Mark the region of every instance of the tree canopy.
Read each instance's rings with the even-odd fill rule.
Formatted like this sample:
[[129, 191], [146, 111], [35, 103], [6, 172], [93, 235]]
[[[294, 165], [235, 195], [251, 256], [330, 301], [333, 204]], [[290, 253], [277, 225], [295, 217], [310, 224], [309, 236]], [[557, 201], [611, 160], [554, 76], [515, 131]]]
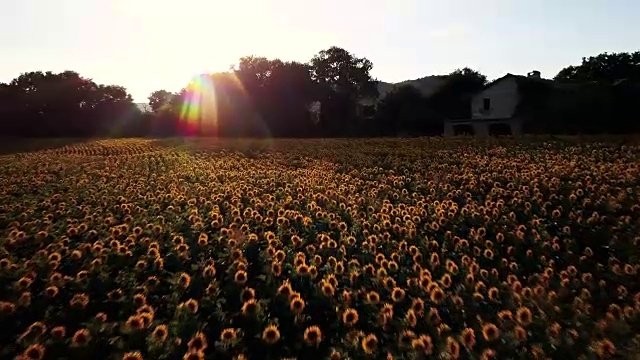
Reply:
[[640, 81], [640, 50], [632, 53], [621, 52], [619, 53], [603, 53], [598, 55], [583, 58], [581, 64], [577, 66], [569, 66], [563, 69], [555, 76], [554, 80], [565, 83], [604, 82], [611, 84], [621, 80]]
[[[440, 76], [428, 94], [413, 86], [397, 86], [379, 99], [379, 83], [371, 74], [373, 62], [339, 47], [334, 46], [320, 51], [307, 62], [286, 61], [253, 55], [243, 57], [228, 71], [196, 76], [176, 93], [160, 88], [148, 96], [149, 113], [140, 112], [126, 88], [116, 85], [100, 84], [73, 71], [53, 72], [34, 71], [21, 74], [6, 84], [0, 83], [0, 134], [7, 136], [87, 137], [92, 136], [169, 136], [180, 135], [273, 137], [437, 135], [441, 133], [444, 119], [464, 119], [470, 117], [470, 101], [487, 83], [487, 76], [469, 68], [458, 69], [445, 76]], [[522, 100], [519, 109], [526, 111], [531, 131], [556, 133], [612, 131], [636, 131], [622, 122], [637, 113], [636, 103], [640, 94], [640, 53], [605, 53], [582, 59], [581, 65], [565, 67], [551, 81], [522, 88], [527, 98]]]
[[430, 107], [447, 118], [454, 119], [462, 119], [471, 117], [471, 113], [470, 106], [473, 95], [482, 90], [487, 82], [487, 77], [479, 72], [469, 68], [457, 69], [449, 74], [445, 82], [429, 99]]
[[99, 84], [72, 71], [66, 71], [59, 73], [36, 71], [22, 74], [9, 83], [2, 86], [2, 95], [0, 99], [0, 131], [3, 135], [62, 136], [78, 137], [100, 135], [116, 136], [127, 132], [136, 133], [138, 124], [130, 120], [140, 119], [140, 114], [125, 88], [120, 86]]

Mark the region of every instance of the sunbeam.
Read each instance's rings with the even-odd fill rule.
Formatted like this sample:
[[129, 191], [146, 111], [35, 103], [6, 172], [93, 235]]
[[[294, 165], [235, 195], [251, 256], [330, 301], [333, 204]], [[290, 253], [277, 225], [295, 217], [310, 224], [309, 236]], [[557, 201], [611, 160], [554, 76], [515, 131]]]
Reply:
[[181, 133], [188, 136], [200, 134], [213, 135], [217, 135], [218, 131], [218, 115], [216, 91], [213, 81], [211, 77], [205, 74], [194, 77], [187, 87], [183, 95], [180, 118]]

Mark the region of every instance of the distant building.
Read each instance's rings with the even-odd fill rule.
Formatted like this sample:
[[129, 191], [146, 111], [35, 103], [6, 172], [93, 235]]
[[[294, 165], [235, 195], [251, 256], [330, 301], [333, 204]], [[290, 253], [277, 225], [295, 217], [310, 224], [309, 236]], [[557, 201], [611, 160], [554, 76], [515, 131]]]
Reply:
[[509, 134], [518, 135], [522, 133], [524, 118], [518, 114], [519, 105], [523, 98], [521, 88], [527, 82], [553, 82], [550, 80], [542, 79], [539, 71], [531, 71], [527, 76], [508, 74], [487, 84], [484, 89], [473, 97], [471, 103], [471, 119], [446, 119], [444, 125], [444, 135], [449, 136], [463, 134], [486, 136], [493, 134], [505, 135]]
[[321, 108], [321, 102], [319, 101], [315, 101], [311, 103], [310, 103], [307, 108], [311, 116], [311, 118], [314, 124], [318, 124], [320, 122]]
[[147, 103], [135, 103], [136, 107], [138, 107], [139, 110], [143, 112], [151, 112], [152, 110], [149, 104]]

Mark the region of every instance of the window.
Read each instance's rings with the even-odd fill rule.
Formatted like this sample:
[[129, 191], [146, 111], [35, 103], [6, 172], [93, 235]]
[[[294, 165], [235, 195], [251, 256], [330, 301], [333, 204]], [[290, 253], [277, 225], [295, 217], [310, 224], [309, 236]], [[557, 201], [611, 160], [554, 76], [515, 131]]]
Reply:
[[375, 106], [371, 105], [365, 105], [363, 108], [363, 115], [365, 118], [369, 118], [374, 116], [375, 114]]
[[486, 110], [490, 110], [491, 106], [491, 103], [490, 98], [484, 98], [483, 101], [483, 109]]

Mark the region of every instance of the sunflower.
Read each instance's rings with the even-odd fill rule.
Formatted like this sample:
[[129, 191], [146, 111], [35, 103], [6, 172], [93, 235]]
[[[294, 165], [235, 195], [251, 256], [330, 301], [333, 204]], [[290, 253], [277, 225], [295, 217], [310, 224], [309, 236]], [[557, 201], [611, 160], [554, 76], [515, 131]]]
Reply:
[[147, 266], [147, 262], [143, 260], [139, 260], [135, 265], [136, 270], [141, 271], [143, 271]]
[[178, 284], [181, 288], [185, 289], [188, 288], [191, 282], [191, 278], [188, 274], [184, 273], [181, 273], [179, 276], [178, 280]]
[[164, 342], [167, 338], [169, 333], [167, 325], [161, 324], [162, 325], [157, 325], [156, 327], [151, 334], [151, 338], [155, 341], [160, 342]]
[[304, 276], [309, 274], [309, 266], [303, 263], [303, 264], [298, 265], [296, 268], [296, 273], [301, 276]]
[[255, 299], [255, 291], [253, 288], [247, 287], [242, 290], [240, 294], [240, 300], [243, 302], [245, 302], [252, 299]]
[[223, 343], [228, 344], [236, 340], [237, 336], [237, 332], [236, 329], [231, 328], [227, 328], [222, 331], [220, 338]]
[[206, 246], [208, 242], [208, 235], [204, 233], [201, 233], [198, 238], [198, 242], [197, 240], [198, 245], [202, 246]]
[[391, 295], [391, 297], [394, 302], [401, 302], [405, 297], [405, 292], [402, 288], [396, 287], [392, 290]]
[[430, 297], [431, 301], [437, 304], [441, 303], [444, 299], [444, 292], [439, 287], [435, 287], [430, 293]]
[[271, 271], [273, 274], [273, 275], [277, 277], [281, 275], [282, 273], [282, 264], [277, 262], [273, 262], [271, 266]]
[[299, 297], [297, 297], [290, 300], [290, 308], [293, 313], [298, 314], [302, 313], [306, 305], [303, 299]]
[[56, 326], [58, 327], [54, 327], [51, 331], [51, 336], [55, 339], [56, 339], [60, 340], [64, 338], [66, 334], [66, 328], [63, 326]]
[[290, 296], [293, 292], [291, 285], [288, 281], [285, 281], [278, 289], [278, 294], [285, 297], [289, 298]]
[[28, 327], [27, 332], [28, 332], [36, 336], [40, 336], [44, 334], [46, 332], [47, 328], [45, 324], [41, 322], [37, 321], [39, 322], [35, 322]]
[[17, 284], [20, 289], [24, 290], [30, 286], [34, 280], [29, 277], [22, 277], [22, 278], [18, 280]]
[[488, 348], [490, 349], [485, 349], [482, 353], [480, 357], [481, 360], [488, 360], [492, 359], [496, 357], [496, 352], [492, 349]]
[[321, 284], [321, 291], [323, 294], [324, 295], [328, 297], [332, 297], [333, 296], [335, 292], [335, 288], [327, 281], [323, 281]]
[[395, 273], [399, 270], [399, 266], [397, 262], [393, 261], [390, 261], [388, 265], [389, 271], [393, 273]]
[[276, 325], [268, 325], [264, 330], [262, 334], [262, 338], [266, 343], [270, 344], [274, 344], [279, 341], [280, 337], [280, 333]]
[[91, 338], [90, 333], [88, 329], [78, 329], [74, 334], [72, 338], [72, 346], [75, 347], [82, 347], [87, 345]]
[[70, 299], [70, 303], [71, 307], [78, 308], [86, 308], [89, 302], [89, 297], [87, 294], [81, 293], [79, 294], [75, 294], [71, 300]]
[[312, 265], [313, 266], [309, 266], [309, 274], [311, 278], [315, 279], [317, 277], [318, 273], [318, 269], [314, 266]]
[[188, 343], [187, 345], [189, 350], [192, 351], [204, 351], [207, 347], [207, 341], [206, 336], [201, 332], [197, 332], [194, 336]]
[[446, 346], [447, 352], [449, 355], [451, 359], [457, 359], [460, 355], [460, 346], [458, 342], [453, 338], [452, 337], [448, 337], [446, 341]]
[[556, 339], [559, 337], [561, 328], [560, 324], [556, 322], [555, 322], [549, 327], [548, 332], [550, 337], [554, 339]]
[[500, 334], [500, 332], [498, 328], [493, 324], [489, 323], [484, 325], [483, 324], [482, 330], [483, 338], [487, 341], [494, 341], [499, 338]]
[[189, 351], [183, 356], [183, 360], [204, 360], [205, 358], [204, 352], [200, 351]]
[[526, 340], [527, 336], [527, 332], [522, 326], [518, 325], [513, 329], [513, 330], [515, 338], [519, 341], [521, 342]]
[[369, 355], [373, 354], [376, 350], [378, 344], [378, 340], [376, 336], [373, 334], [369, 334], [362, 338], [361, 342], [361, 346], [364, 352]]
[[495, 287], [491, 287], [488, 291], [488, 296], [490, 300], [495, 301], [498, 299], [499, 294], [499, 290]]
[[448, 288], [451, 286], [452, 282], [451, 276], [448, 274], [444, 274], [441, 279], [440, 281], [442, 285], [446, 288]]
[[25, 359], [36, 360], [42, 360], [45, 354], [45, 348], [43, 345], [37, 344], [32, 344], [24, 351], [23, 356]]
[[255, 299], [251, 299], [249, 300], [244, 302], [242, 307], [241, 310], [243, 315], [248, 316], [253, 316], [259, 311], [260, 307], [256, 300]]
[[345, 325], [349, 326], [353, 326], [358, 322], [359, 318], [358, 312], [355, 309], [347, 308], [342, 315], [342, 320]]
[[329, 356], [329, 360], [341, 360], [342, 358], [342, 354], [338, 351], [334, 349], [333, 348]]
[[415, 328], [418, 323], [418, 317], [413, 309], [409, 309], [407, 312], [407, 314], [405, 316], [405, 320], [406, 320], [408, 325], [413, 328], [414, 326]]
[[142, 354], [138, 351], [134, 351], [132, 352], [128, 352], [123, 355], [122, 360], [143, 360]]
[[499, 312], [498, 311], [498, 316], [501, 321], [512, 321], [513, 319], [513, 315], [511, 311], [507, 310], [503, 310]]
[[338, 281], [335, 275], [333, 274], [331, 274], [327, 276], [325, 280], [335, 288], [336, 287], [338, 286]]
[[389, 319], [393, 317], [394, 309], [392, 304], [387, 303], [385, 304], [384, 304], [380, 311], [381, 316]]
[[380, 296], [377, 292], [373, 291], [371, 291], [366, 294], [366, 299], [367, 303], [372, 304], [377, 304], [380, 300]]
[[433, 342], [430, 336], [426, 335], [421, 335], [419, 338], [412, 340], [412, 348], [417, 352], [425, 355], [429, 355], [433, 352], [434, 348]]
[[615, 355], [616, 351], [616, 347], [615, 346], [610, 340], [606, 339], [596, 342], [595, 347], [595, 351], [598, 356], [598, 357], [603, 358], [609, 357]]
[[405, 330], [399, 335], [398, 340], [398, 346], [401, 348], [409, 348], [413, 345], [412, 344], [413, 339], [415, 339], [416, 335], [413, 331], [409, 330]]
[[304, 340], [308, 345], [313, 346], [317, 346], [322, 340], [322, 334], [320, 328], [316, 326], [311, 326], [306, 329], [304, 333]]
[[637, 271], [636, 270], [631, 264], [625, 264], [624, 266], [624, 270], [625, 274], [630, 275], [635, 275]]
[[246, 283], [247, 279], [248, 279], [246, 271], [242, 270], [239, 270], [235, 273], [234, 277], [234, 281], [238, 284], [242, 285]]
[[411, 309], [417, 314], [422, 314], [425, 308], [424, 301], [420, 298], [414, 298], [412, 301]]
[[130, 332], [133, 331], [137, 331], [142, 329], [145, 328], [145, 320], [139, 315], [133, 315], [128, 318], [125, 324], [125, 329]]
[[146, 298], [144, 294], [142, 294], [138, 293], [133, 296], [133, 303], [136, 308], [138, 308], [146, 304]]
[[203, 268], [203, 277], [209, 279], [215, 277], [216, 273], [216, 269], [215, 269], [214, 265], [208, 265]]
[[516, 318], [518, 322], [524, 326], [526, 326], [530, 324], [532, 320], [532, 315], [531, 310], [530, 310], [526, 307], [522, 307], [518, 308], [516, 312]]

